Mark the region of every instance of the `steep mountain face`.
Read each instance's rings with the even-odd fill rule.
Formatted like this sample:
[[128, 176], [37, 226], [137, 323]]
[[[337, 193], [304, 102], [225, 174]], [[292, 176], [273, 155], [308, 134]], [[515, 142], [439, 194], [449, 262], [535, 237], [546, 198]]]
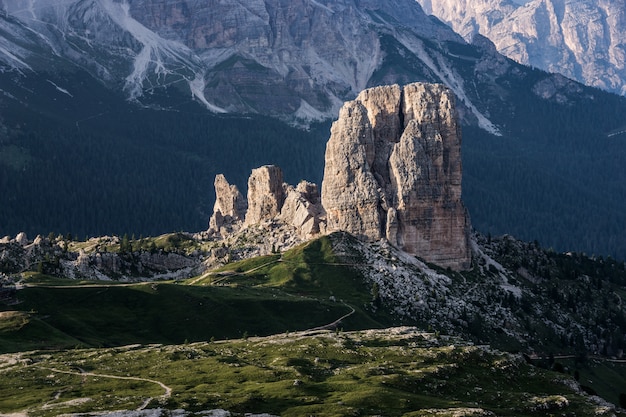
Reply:
[[589, 85], [626, 96], [626, 47], [624, 43], [626, 36], [626, 3], [622, 0], [533, 0], [522, 6], [509, 0], [481, 0], [477, 1], [455, 0], [438, 1], [418, 0], [425, 12], [435, 15], [452, 27], [466, 39], [471, 40], [475, 34], [479, 33], [489, 38], [501, 53], [518, 62], [563, 75]]
[[339, 118], [333, 125], [326, 151], [324, 179], [322, 186], [322, 203], [327, 213], [328, 230], [344, 230], [366, 240], [375, 241], [385, 238], [393, 245], [436, 264], [457, 270], [469, 268], [471, 259], [469, 248], [469, 220], [461, 200], [461, 141], [452, 92], [440, 85], [414, 83], [401, 88], [397, 85], [380, 87], [365, 90], [353, 101], [346, 103], [340, 112]]
[[210, 110], [216, 112], [260, 113], [306, 119], [331, 118], [346, 97], [355, 95], [370, 84], [374, 74], [380, 69], [386, 53], [380, 36], [403, 34], [404, 42], [422, 46], [420, 38], [433, 36], [442, 41], [459, 41], [458, 35], [432, 20], [406, 0], [388, 1], [384, 8], [378, 0], [309, 1], [283, 2], [276, 0], [210, 2], [157, 0], [125, 1], [104, 0], [70, 1], [34, 0], [26, 8], [21, 0], [3, 0], [0, 29], [5, 39], [0, 51], [1, 60], [19, 70], [42, 70], [53, 60], [61, 58], [87, 69], [98, 78], [113, 86], [122, 87], [129, 98], [145, 102], [155, 88], [171, 86], [185, 90]]

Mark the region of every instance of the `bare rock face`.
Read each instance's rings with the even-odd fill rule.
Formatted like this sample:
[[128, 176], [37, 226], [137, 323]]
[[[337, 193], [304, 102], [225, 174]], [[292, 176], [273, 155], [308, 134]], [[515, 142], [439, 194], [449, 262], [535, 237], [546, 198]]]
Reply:
[[321, 204], [319, 191], [317, 185], [306, 181], [301, 181], [296, 188], [289, 186], [286, 187], [286, 195], [283, 207], [281, 209], [280, 219], [291, 226], [295, 227], [301, 237], [306, 238], [312, 237], [320, 233], [323, 229], [322, 217], [323, 211]]
[[19, 245], [24, 246], [28, 245], [29, 242], [26, 233], [22, 232], [21, 232], [19, 233], [18, 233], [15, 239], [15, 240]]
[[232, 226], [237, 222], [241, 220], [245, 217], [247, 206], [247, 202], [236, 186], [229, 184], [224, 175], [218, 174], [215, 179], [214, 184], [216, 196], [216, 201], [214, 207], [213, 214], [209, 222], [209, 228], [216, 232], [220, 232], [222, 234], [232, 232]]
[[469, 268], [471, 259], [469, 240], [469, 219], [461, 201], [461, 180], [462, 172], [460, 151], [461, 137], [457, 121], [453, 95], [445, 86], [416, 83], [405, 86], [402, 90], [399, 86], [377, 87], [363, 91], [354, 101], [345, 104], [337, 121], [333, 124], [326, 152], [326, 163], [322, 188], [322, 203], [326, 212], [328, 231], [345, 230], [365, 240], [388, 239], [392, 244], [407, 252], [439, 265], [459, 270]]
[[554, 73], [559, 73], [568, 78], [626, 96], [626, 53], [623, 44], [626, 34], [626, 0], [539, 0], [525, 1], [524, 5], [508, 0], [417, 0], [427, 14], [432, 14], [448, 24], [468, 41], [472, 41], [477, 33], [484, 35], [494, 43], [500, 53], [520, 63], [533, 66]]
[[241, 237], [247, 242], [252, 242], [263, 236], [259, 251], [251, 252], [257, 255], [264, 255], [277, 250], [286, 249], [322, 233], [326, 230], [324, 212], [321, 201], [318, 185], [303, 180], [295, 187], [283, 182], [283, 175], [280, 167], [268, 165], [253, 170], [248, 181], [248, 200], [244, 198], [235, 186], [229, 184], [221, 173], [215, 179], [216, 200], [214, 212], [209, 222], [208, 236], [223, 240], [225, 244], [235, 242]]
[[381, 194], [378, 190], [378, 184], [371, 169], [375, 156], [373, 130], [368, 118], [367, 110], [361, 102], [353, 101], [345, 104], [340, 112], [338, 121], [334, 123], [331, 129], [331, 137], [326, 148], [324, 179], [322, 185], [322, 204], [327, 214], [327, 226], [329, 230], [342, 230], [347, 231], [364, 240], [376, 240], [382, 238], [379, 208], [381, 204]]
[[245, 225], [257, 224], [276, 217], [279, 215], [285, 199], [285, 195], [283, 185], [283, 175], [282, 170], [277, 166], [271, 165], [267, 165], [253, 170], [248, 180], [248, 210], [245, 217]]

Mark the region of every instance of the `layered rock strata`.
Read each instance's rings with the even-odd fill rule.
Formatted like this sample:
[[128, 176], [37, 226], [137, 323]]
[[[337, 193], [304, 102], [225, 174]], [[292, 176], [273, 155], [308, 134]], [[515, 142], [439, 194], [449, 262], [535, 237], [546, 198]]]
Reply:
[[460, 150], [461, 138], [452, 92], [444, 86], [418, 83], [401, 88], [397, 85], [373, 88], [364, 91], [354, 100], [345, 104], [331, 130], [331, 136], [326, 150], [324, 179], [322, 185], [322, 204], [325, 210], [328, 231], [339, 230], [347, 231], [364, 240], [377, 240], [385, 238], [398, 248], [441, 266], [460, 270], [469, 268], [471, 259], [469, 239], [469, 219], [461, 200], [461, 181], [462, 171]]

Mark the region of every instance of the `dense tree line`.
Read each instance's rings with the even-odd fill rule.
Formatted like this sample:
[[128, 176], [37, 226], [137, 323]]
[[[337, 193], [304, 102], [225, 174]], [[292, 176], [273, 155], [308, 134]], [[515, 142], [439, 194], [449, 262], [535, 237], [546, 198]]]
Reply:
[[[473, 226], [484, 233], [509, 234], [528, 241], [537, 240], [544, 246], [560, 251], [577, 251], [626, 259], [626, 213], [623, 209], [626, 199], [626, 135], [610, 137], [606, 133], [626, 124], [626, 99], [592, 89], [582, 90], [579, 101], [575, 93], [563, 103], [555, 99], [538, 100], [532, 90], [537, 78], [546, 76], [537, 71], [534, 78], [527, 79], [517, 86], [515, 104], [492, 115], [492, 120], [501, 120], [504, 137], [494, 137], [476, 128], [464, 126], [463, 160], [464, 166], [464, 200], [470, 212]], [[581, 99], [592, 92], [593, 100]]]
[[213, 180], [216, 173], [222, 173], [245, 193], [247, 178], [253, 168], [266, 164], [278, 164], [283, 170], [287, 181], [294, 183], [302, 179], [319, 182], [322, 176], [323, 152], [328, 125], [305, 131], [289, 127], [276, 120], [264, 118], [221, 118], [199, 112], [140, 110], [128, 106], [125, 112], [81, 123], [79, 127], [57, 123], [45, 118], [34, 118], [29, 121], [27, 130], [14, 130], [10, 137], [4, 137], [4, 146], [18, 146], [27, 157], [18, 167], [0, 163], [0, 183], [3, 195], [0, 207], [0, 234], [14, 235], [21, 230], [29, 234], [70, 233], [78, 237], [112, 234], [150, 235], [180, 230], [193, 231], [203, 230], [211, 213], [214, 197]]
[[[250, 170], [264, 164], [277, 164], [284, 170], [286, 182], [294, 184], [303, 178], [320, 184], [323, 171], [323, 159], [330, 123], [314, 126], [308, 131], [297, 129], [273, 119], [258, 117], [232, 117], [211, 115], [187, 97], [168, 111], [140, 108], [88, 85], [86, 79], [81, 79], [88, 94], [70, 109], [51, 109], [48, 104], [29, 103], [34, 109], [7, 106], [2, 108], [0, 136], [0, 236], [25, 231], [30, 235], [52, 232], [78, 236], [127, 233], [144, 236], [180, 230], [195, 231], [204, 229], [214, 201], [213, 180], [216, 173], [222, 173], [244, 193]], [[588, 88], [572, 94], [564, 101], [538, 99], [532, 88], [547, 74], [532, 70], [519, 79], [503, 75], [499, 82], [517, 96], [503, 104], [499, 93], [477, 79], [474, 87], [488, 109], [484, 113], [504, 131], [502, 138], [466, 124], [463, 129], [464, 199], [475, 228], [484, 233], [508, 234], [561, 251], [574, 251], [626, 259], [626, 164], [626, 136], [607, 137], [607, 133], [626, 124], [626, 99]]]

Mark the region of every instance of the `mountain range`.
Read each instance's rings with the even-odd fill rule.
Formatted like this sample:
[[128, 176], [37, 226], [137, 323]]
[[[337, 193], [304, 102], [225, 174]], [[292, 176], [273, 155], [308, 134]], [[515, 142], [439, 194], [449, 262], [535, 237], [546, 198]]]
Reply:
[[[626, 344], [625, 263], [607, 256], [587, 256], [572, 250], [592, 250], [619, 256], [625, 251], [624, 98], [519, 64], [500, 55], [488, 39], [477, 34], [470, 44], [411, 0], [380, 1], [129, 1], [93, 0], [59, 2], [3, 2], [0, 155], [0, 230], [33, 229], [0, 242], [0, 412], [33, 415], [227, 415], [252, 412], [267, 415], [483, 415], [623, 415], [624, 411], [596, 395], [625, 407], [623, 357]], [[559, 251], [489, 232], [501, 231], [554, 243]], [[159, 229], [174, 230], [180, 225], [202, 231], [137, 238], [130, 233], [157, 234]], [[213, 179], [216, 197], [207, 231], [210, 185]], [[112, 231], [120, 236], [76, 237]]]
[[[23, 230], [32, 235], [51, 232], [87, 236], [111, 233], [145, 235], [177, 230], [202, 230], [209, 218], [212, 199], [209, 186], [217, 173], [223, 173], [244, 191], [249, 170], [271, 162], [280, 165], [291, 183], [303, 178], [319, 183], [323, 167], [323, 147], [328, 135], [328, 118], [335, 118], [342, 102], [355, 97], [363, 88], [377, 85], [421, 81], [444, 83], [455, 93], [463, 127], [464, 200], [477, 230], [494, 234], [506, 233], [557, 248], [626, 258], [624, 199], [626, 178], [622, 163], [626, 149], [621, 132], [626, 116], [626, 99], [516, 63], [502, 56], [486, 38], [476, 35], [470, 44], [437, 19], [427, 16], [415, 1], [304, 1], [288, 4], [275, 0], [236, 2], [80, 0], [60, 2], [3, 0], [0, 4], [1, 174], [4, 196], [0, 211], [0, 232], [11, 236]], [[288, 126], [275, 119], [310, 128], [306, 131]]]
[[582, 83], [619, 94], [626, 95], [626, 4], [623, 0], [535, 0], [521, 4], [508, 0], [446, 0], [440, 1], [418, 0], [426, 13], [435, 15], [468, 40], [477, 34], [487, 36], [502, 54], [520, 63], [563, 75]]

